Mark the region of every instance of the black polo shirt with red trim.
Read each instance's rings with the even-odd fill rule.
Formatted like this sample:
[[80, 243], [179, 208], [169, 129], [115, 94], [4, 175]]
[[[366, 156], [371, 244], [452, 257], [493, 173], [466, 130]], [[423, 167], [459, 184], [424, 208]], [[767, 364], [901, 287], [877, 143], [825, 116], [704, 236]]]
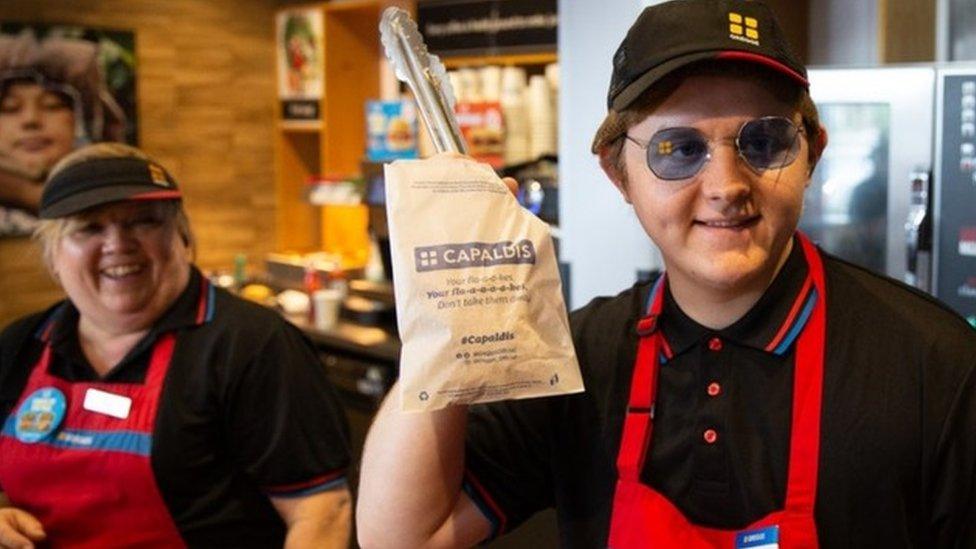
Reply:
[[[238, 298], [213, 286], [194, 268], [188, 287], [142, 341], [103, 380], [117, 383], [142, 383], [153, 344], [161, 334], [175, 330], [177, 336], [172, 362], [166, 377], [157, 415], [150, 460], [161, 495], [186, 543], [195, 547], [282, 547], [286, 528], [268, 497], [300, 497], [343, 486], [349, 459], [346, 421], [311, 342], [274, 312]], [[77, 336], [78, 310], [67, 300], [46, 311], [15, 322], [0, 334], [0, 419], [9, 416], [47, 339], [53, 350], [50, 372], [69, 381], [89, 381], [99, 379], [83, 354]]]
[[[963, 319], [933, 299], [906, 286], [830, 256], [825, 256], [827, 324], [818, 485], [815, 518], [822, 547], [976, 547], [976, 333]], [[818, 297], [810, 288], [808, 267], [798, 244], [761, 300], [737, 322], [722, 330], [708, 330], [684, 314], [667, 289], [659, 325], [667, 343], [662, 354], [653, 438], [642, 480], [663, 494], [697, 525], [739, 530], [784, 505], [791, 421], [795, 344]], [[475, 406], [470, 411], [464, 488], [500, 534], [510, 530], [540, 509], [556, 507], [563, 547], [606, 547], [616, 474], [615, 464], [637, 347], [636, 323], [646, 312], [651, 285], [645, 282], [612, 298], [600, 298], [570, 315], [573, 337], [587, 389], [583, 394]]]

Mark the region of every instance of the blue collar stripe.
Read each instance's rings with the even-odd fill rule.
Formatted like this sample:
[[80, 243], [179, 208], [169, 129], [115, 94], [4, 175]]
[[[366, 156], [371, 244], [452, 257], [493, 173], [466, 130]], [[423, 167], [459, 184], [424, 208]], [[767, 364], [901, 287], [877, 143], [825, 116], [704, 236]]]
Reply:
[[775, 355], [783, 355], [790, 347], [798, 336], [809, 319], [816, 303], [818, 296], [816, 289], [812, 289], [801, 312], [785, 338], [780, 343], [773, 352]]
[[215, 291], [215, 286], [212, 284], [208, 284], [207, 311], [205, 317], [205, 322], [209, 322], [213, 319], [214, 313]]
[[651, 290], [648, 295], [645, 305], [645, 314], [650, 314], [651, 308], [654, 298], [659, 290], [664, 280], [665, 276], [664, 274], [661, 274], [655, 282]]

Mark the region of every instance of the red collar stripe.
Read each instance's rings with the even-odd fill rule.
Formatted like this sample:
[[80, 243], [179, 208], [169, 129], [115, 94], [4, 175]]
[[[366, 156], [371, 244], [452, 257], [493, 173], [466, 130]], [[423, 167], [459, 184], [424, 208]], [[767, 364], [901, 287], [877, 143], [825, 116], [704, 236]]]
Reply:
[[324, 491], [338, 486], [346, 482], [345, 469], [339, 469], [303, 482], [288, 484], [262, 488], [267, 495], [274, 497], [300, 497]]
[[773, 352], [780, 345], [795, 323], [797, 317], [807, 300], [808, 295], [812, 286], [812, 278], [808, 275], [797, 297], [779, 331], [765, 348], [765, 352]]
[[214, 312], [214, 303], [215, 291], [213, 285], [209, 283], [206, 277], [201, 277], [201, 284], [200, 295], [198, 300], [197, 313], [195, 320], [195, 324], [199, 325], [212, 320]]
[[501, 508], [494, 500], [489, 493], [470, 471], [466, 470], [462, 487], [482, 513], [492, 524], [492, 531], [487, 541], [492, 539], [506, 532], [507, 518]]

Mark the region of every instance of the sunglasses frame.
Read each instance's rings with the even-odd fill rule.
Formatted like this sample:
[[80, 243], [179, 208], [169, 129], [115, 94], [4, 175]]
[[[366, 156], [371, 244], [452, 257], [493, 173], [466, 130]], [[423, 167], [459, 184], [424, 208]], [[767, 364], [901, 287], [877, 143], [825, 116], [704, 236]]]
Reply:
[[654, 133], [647, 142], [643, 142], [626, 133], [622, 136], [645, 151], [645, 162], [648, 168], [657, 178], [668, 181], [677, 181], [689, 179], [697, 175], [711, 159], [715, 142], [733, 141], [737, 156], [752, 170], [757, 173], [761, 173], [771, 170], [780, 170], [792, 164], [800, 154], [798, 150], [796, 155], [786, 160], [779, 166], [762, 168], [754, 166], [743, 153], [739, 143], [744, 129], [750, 124], [770, 120], [782, 120], [794, 128], [795, 133], [791, 142], [790, 149], [794, 147], [801, 134], [805, 134], [804, 125], [796, 123], [784, 116], [765, 116], [746, 121], [741, 124], [734, 138], [725, 138], [714, 140], [708, 140], [698, 129], [691, 127], [686, 127], [701, 135], [708, 149], [704, 159], [694, 172], [686, 176], [674, 177], [664, 177], [657, 172], [651, 164], [651, 153], [650, 146], [660, 132], [671, 130], [679, 128], [666, 128]]

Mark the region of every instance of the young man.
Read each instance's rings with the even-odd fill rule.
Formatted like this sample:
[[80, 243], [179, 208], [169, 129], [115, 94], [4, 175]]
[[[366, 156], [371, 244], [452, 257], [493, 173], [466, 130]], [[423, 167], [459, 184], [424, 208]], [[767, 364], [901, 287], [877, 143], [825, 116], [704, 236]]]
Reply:
[[400, 414], [395, 397], [383, 406], [366, 444], [359, 510], [359, 536], [364, 547], [472, 545], [511, 529], [540, 508], [556, 507], [564, 547], [789, 547], [976, 547], [976, 334], [956, 315], [925, 294], [824, 254], [796, 230], [809, 177], [828, 139], [807, 92], [806, 71], [788, 47], [769, 9], [759, 2], [735, 0], [679, 0], [645, 8], [616, 53], [608, 100], [609, 112], [593, 143], [601, 164], [663, 254], [667, 275], [609, 298], [595, 300], [572, 316], [573, 337], [588, 391], [584, 394], [452, 409], [424, 415]]

